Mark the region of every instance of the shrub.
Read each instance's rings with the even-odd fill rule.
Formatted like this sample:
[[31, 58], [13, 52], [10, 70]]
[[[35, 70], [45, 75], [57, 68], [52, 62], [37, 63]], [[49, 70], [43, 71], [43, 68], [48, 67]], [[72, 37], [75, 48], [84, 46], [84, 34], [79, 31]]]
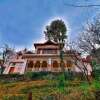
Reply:
[[[35, 79], [43, 79], [47, 78], [48, 76], [49, 79], [49, 74], [51, 73], [47, 72], [27, 72], [26, 71], [25, 76], [27, 79], [32, 79], [30, 80]], [[51, 77], [51, 76], [50, 75], [50, 77]], [[46, 77], [46, 76], [47, 76], [47, 77]]]
[[100, 69], [95, 69], [93, 72], [94, 78], [99, 81], [100, 79]]
[[9, 74], [10, 77], [14, 77], [14, 78], [19, 76], [19, 74], [17, 73], [12, 73], [14, 74]]
[[48, 74], [44, 76], [43, 74], [43, 79], [52, 80], [52, 79], [56, 79], [56, 77], [52, 74]]
[[25, 76], [26, 79], [32, 79], [33, 75], [33, 73], [31, 72], [26, 72], [24, 76]]

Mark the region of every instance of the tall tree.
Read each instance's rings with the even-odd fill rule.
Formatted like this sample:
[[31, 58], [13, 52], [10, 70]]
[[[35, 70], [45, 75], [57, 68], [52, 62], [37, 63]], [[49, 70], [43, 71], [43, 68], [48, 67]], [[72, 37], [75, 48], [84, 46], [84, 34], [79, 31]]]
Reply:
[[46, 26], [46, 30], [44, 31], [45, 35], [46, 38], [50, 40], [52, 40], [59, 43], [60, 42], [64, 42], [67, 37], [66, 33], [67, 29], [65, 23], [61, 20], [57, 20], [59, 19], [53, 21], [50, 23], [51, 24]]
[[62, 65], [60, 65], [62, 73], [63, 71], [64, 79], [66, 78], [65, 73], [65, 69], [63, 65], [63, 58], [64, 54], [63, 56], [64, 52], [63, 54], [63, 48], [65, 44], [65, 41], [67, 37], [66, 33], [67, 29], [65, 23], [61, 20], [57, 20], [59, 19], [53, 21], [49, 24], [51, 25], [46, 26], [46, 30], [44, 31], [45, 35], [45, 36], [48, 40], [52, 40], [58, 43], [59, 44], [60, 56], [60, 63]]

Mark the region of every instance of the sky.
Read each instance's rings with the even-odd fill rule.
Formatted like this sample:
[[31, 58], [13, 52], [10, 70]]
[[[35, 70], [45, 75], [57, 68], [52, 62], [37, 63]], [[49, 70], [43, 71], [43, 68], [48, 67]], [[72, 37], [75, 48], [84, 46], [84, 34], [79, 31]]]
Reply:
[[67, 6], [66, 3], [69, 4], [83, 5], [86, 4], [100, 4], [100, 0], [0, 0], [0, 46], [7, 44], [14, 48], [18, 50], [19, 49], [25, 48], [32, 49], [35, 42], [43, 42], [45, 39], [44, 34], [45, 26], [49, 24], [50, 24], [51, 21], [57, 19], [61, 19], [65, 22], [68, 32], [67, 30], [68, 38], [71, 39], [75, 39], [78, 35], [78, 33], [82, 31], [82, 28], [85, 23], [89, 20], [96, 16], [100, 11], [100, 7], [82, 8]]

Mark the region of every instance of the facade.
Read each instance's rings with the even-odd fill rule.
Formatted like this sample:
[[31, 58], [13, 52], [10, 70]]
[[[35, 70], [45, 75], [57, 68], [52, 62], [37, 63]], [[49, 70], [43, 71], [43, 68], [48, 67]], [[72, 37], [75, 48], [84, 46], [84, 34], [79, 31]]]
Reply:
[[[5, 69], [4, 74], [14, 73], [18, 73], [23, 74], [28, 71], [38, 72], [43, 71], [56, 72], [60, 72], [61, 70], [60, 55], [59, 44], [56, 43], [49, 40], [43, 43], [36, 43], [34, 44], [35, 50], [35, 52], [34, 53], [26, 50], [26, 49], [22, 52], [18, 52], [16, 57], [10, 61], [8, 66]], [[73, 52], [70, 51], [72, 50], [66, 50], [65, 52], [64, 50], [63, 59], [63, 63], [62, 61], [63, 67], [66, 69], [64, 70], [69, 70], [69, 69], [73, 71], [80, 72], [80, 69], [75, 64], [73, 60], [73, 56], [75, 56]], [[79, 66], [83, 66], [80, 60], [79, 61]], [[91, 67], [89, 63], [85, 62], [84, 63], [88, 64], [89, 67]], [[91, 69], [89, 72], [90, 73]], [[80, 55], [79, 56], [80, 58]]]
[[26, 63], [28, 62], [22, 59], [14, 59], [10, 61], [8, 65], [5, 69], [3, 73], [4, 74], [15, 74], [13, 73], [20, 74], [24, 74], [26, 67]]
[[[25, 53], [22, 55], [22, 59], [26, 59], [27, 61], [27, 70], [30, 71], [37, 71], [35, 72], [42, 71], [46, 71], [57, 72], [61, 71], [60, 64], [60, 55], [59, 48], [59, 44], [56, 43], [48, 40], [49, 41], [47, 41], [44, 43], [36, 43], [34, 44], [35, 48], [35, 53], [31, 54], [32, 53], [28, 54], [30, 53]], [[72, 68], [73, 66], [71, 59], [71, 58], [70, 54], [64, 54], [63, 66], [64, 66], [67, 71], [68, 68]]]

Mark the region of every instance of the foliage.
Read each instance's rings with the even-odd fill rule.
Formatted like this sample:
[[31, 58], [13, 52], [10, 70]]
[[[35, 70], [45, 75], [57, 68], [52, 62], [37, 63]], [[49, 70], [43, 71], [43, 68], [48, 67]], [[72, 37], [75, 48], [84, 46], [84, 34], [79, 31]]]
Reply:
[[15, 78], [19, 76], [21, 76], [17, 73], [12, 73], [14, 74], [9, 74], [9, 76]]
[[93, 72], [93, 73], [95, 80], [100, 80], [100, 69], [98, 70], [95, 69]]
[[27, 72], [23, 75], [15, 74], [1, 75], [0, 76], [0, 83], [1, 81], [4, 85], [4, 83], [15, 82], [19, 81], [23, 80], [21, 81], [26, 80], [31, 80], [29, 81], [34, 80], [56, 80], [61, 81], [59, 80], [63, 81], [61, 80], [65, 78], [67, 79], [65, 80], [73, 80], [78, 79], [76, 80], [81, 80], [81, 81], [85, 79], [81, 78], [82, 74], [83, 73], [76, 73], [72, 71], [66, 71], [63, 73], [64, 77], [62, 78], [62, 74], [60, 71], [59, 73], [57, 72], [58, 73], [52, 72]]
[[14, 74], [8, 74], [2, 75], [4, 74], [0, 75], [0, 82], [4, 83], [2, 84], [13, 82], [24, 80], [24, 76], [16, 73]]
[[98, 48], [100, 45], [100, 16], [98, 16], [98, 17], [93, 20], [94, 21], [89, 22], [84, 26], [83, 31], [82, 31], [77, 39], [77, 43], [74, 41], [75, 42], [77, 46], [77, 50], [81, 52], [82, 53], [90, 54], [94, 57], [99, 61], [100, 61], [100, 54], [99, 56], [100, 52], [100, 48]]
[[60, 91], [63, 91], [65, 86], [64, 74], [62, 73], [58, 78], [58, 87]]
[[[32, 79], [30, 80], [35, 79], [44, 79], [45, 77], [46, 76], [49, 75], [49, 72], [26, 72], [25, 75], [26, 79]], [[50, 76], [48, 76], [48, 77], [49, 77]]]
[[[45, 38], [46, 36], [48, 40], [52, 40], [58, 43], [59, 43], [60, 53], [60, 57], [61, 63], [60, 68], [61, 66], [61, 71], [64, 72], [65, 70], [64, 66], [62, 65], [63, 63], [62, 64], [63, 60], [63, 48], [65, 44], [65, 40], [67, 37], [66, 33], [67, 29], [65, 23], [61, 20], [55, 20], [51, 22], [50, 25], [46, 26], [46, 30], [44, 31], [45, 35]], [[62, 82], [66, 79], [64, 77], [61, 82], [61, 80], [59, 80], [60, 84], [65, 84]]]
[[100, 80], [100, 64], [96, 64], [98, 63], [94, 60], [92, 62], [93, 69], [92, 67], [93, 71], [93, 75], [96, 80]]
[[[27, 78], [35, 80], [34, 79], [44, 79], [45, 80], [45, 79], [48, 79], [48, 80], [58, 80], [61, 79], [62, 82], [62, 79], [64, 79], [64, 76], [63, 75], [66, 75], [66, 80], [73, 80], [75, 78], [75, 76], [73, 76], [73, 72], [70, 71], [67, 71], [64, 74], [59, 72], [59, 73], [54, 73], [54, 72], [27, 72], [27, 73], [25, 73], [25, 76]], [[62, 77], [63, 76], [63, 78]], [[77, 77], [77, 76], [76, 77]], [[61, 77], [61, 78], [60, 77]]]
[[[65, 40], [67, 36], [66, 35], [66, 31], [67, 31], [65, 23], [61, 20], [57, 20], [59, 19], [52, 21], [50, 25], [46, 26], [46, 28], [45, 32], [44, 32], [47, 39], [50, 40], [55, 40], [53, 41], [58, 42], [61, 40], [59, 39]], [[61, 37], [60, 35], [61, 33]]]
[[33, 73], [31, 72], [26, 72], [24, 76], [26, 77], [24, 78], [31, 79], [32, 79], [33, 75]]
[[96, 89], [96, 90], [100, 90], [100, 82], [96, 80], [94, 80], [92, 85], [90, 85]]

